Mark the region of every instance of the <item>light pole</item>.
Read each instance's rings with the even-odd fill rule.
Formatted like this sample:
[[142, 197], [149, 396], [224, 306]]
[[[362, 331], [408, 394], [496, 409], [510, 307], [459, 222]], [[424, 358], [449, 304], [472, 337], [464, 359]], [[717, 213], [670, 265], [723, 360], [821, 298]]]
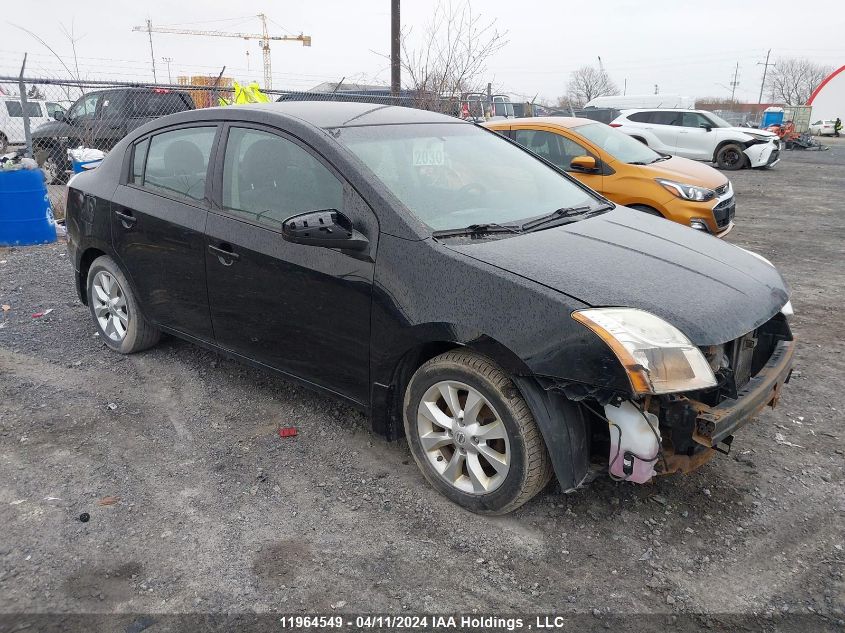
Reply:
[[173, 60], [173, 58], [169, 57], [162, 57], [162, 61], [166, 62], [168, 74], [168, 83], [172, 84], [172, 79], [170, 69], [170, 64]]

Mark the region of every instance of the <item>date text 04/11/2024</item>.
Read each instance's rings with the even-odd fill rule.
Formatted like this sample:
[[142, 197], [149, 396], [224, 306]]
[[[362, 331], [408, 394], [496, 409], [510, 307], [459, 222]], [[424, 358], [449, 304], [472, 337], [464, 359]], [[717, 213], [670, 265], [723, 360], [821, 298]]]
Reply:
[[494, 616], [453, 616], [431, 615], [385, 615], [358, 615], [353, 617], [337, 615], [327, 616], [283, 616], [278, 620], [283, 628], [301, 629], [306, 628], [336, 628], [355, 627], [359, 629], [406, 629], [410, 630], [434, 628], [476, 630], [503, 630], [507, 631], [556, 629], [565, 626], [566, 618], [559, 616], [537, 616], [533, 625], [522, 618]]

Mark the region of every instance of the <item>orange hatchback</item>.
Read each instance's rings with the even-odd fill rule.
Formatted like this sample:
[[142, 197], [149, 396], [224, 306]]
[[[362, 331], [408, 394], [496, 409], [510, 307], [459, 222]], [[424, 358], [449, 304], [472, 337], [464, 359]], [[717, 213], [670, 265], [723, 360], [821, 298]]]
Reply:
[[487, 122], [485, 126], [517, 142], [616, 203], [655, 215], [722, 237], [732, 229], [735, 212], [735, 200], [731, 183], [722, 173], [703, 163], [679, 157], [660, 154], [627, 135], [599, 122], [583, 118], [548, 117], [515, 119]]

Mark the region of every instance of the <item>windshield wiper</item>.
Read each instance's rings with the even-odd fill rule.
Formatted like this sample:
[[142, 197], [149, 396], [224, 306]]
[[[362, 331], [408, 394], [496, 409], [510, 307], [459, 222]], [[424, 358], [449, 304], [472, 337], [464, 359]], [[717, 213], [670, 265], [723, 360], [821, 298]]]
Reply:
[[606, 205], [595, 208], [589, 205], [560, 208], [546, 215], [524, 223], [520, 228], [524, 231], [529, 232], [551, 222], [561, 219], [570, 218], [592, 212], [596, 212], [612, 208]]
[[436, 238], [447, 237], [452, 237], [498, 233], [519, 233], [523, 231], [518, 225], [509, 225], [494, 223], [476, 223], [465, 227], [459, 228], [439, 230], [433, 232], [432, 236]]

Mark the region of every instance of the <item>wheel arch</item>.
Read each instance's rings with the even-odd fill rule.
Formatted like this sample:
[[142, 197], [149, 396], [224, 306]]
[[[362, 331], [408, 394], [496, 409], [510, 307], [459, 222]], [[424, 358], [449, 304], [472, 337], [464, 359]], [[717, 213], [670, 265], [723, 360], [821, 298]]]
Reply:
[[97, 247], [91, 246], [81, 253], [78, 266], [77, 277], [77, 287], [79, 298], [84, 305], [88, 306], [87, 289], [87, 279], [90, 268], [94, 261], [99, 257], [105, 255], [109, 254]]
[[439, 355], [452, 350], [461, 348], [473, 351], [495, 363], [512, 378], [518, 375], [532, 375], [531, 371], [525, 363], [504, 344], [486, 335], [477, 335], [473, 337], [449, 336], [433, 337], [417, 341], [394, 356], [395, 360], [380, 371], [374, 370], [371, 388], [370, 421], [374, 431], [390, 439], [397, 439], [403, 435], [402, 409], [406, 389], [414, 373], [427, 361]]
[[711, 162], [717, 162], [717, 157], [720, 150], [727, 145], [733, 144], [738, 146], [744, 151], [746, 148], [746, 144], [740, 140], [732, 139], [726, 139], [719, 142], [714, 149]]

